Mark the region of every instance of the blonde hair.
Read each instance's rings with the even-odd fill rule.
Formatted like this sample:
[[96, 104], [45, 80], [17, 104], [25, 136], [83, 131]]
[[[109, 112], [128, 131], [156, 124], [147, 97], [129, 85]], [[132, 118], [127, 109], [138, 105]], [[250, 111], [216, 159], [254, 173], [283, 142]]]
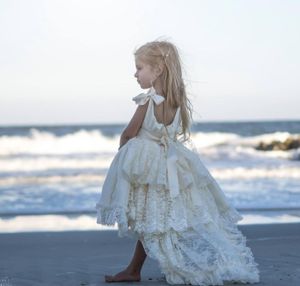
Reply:
[[189, 140], [190, 136], [190, 130], [192, 118], [192, 105], [186, 94], [186, 88], [182, 76], [182, 64], [178, 50], [174, 44], [169, 41], [153, 41], [145, 44], [135, 50], [134, 55], [142, 61], [154, 68], [159, 66], [163, 68], [162, 74], [160, 76], [162, 80], [162, 87], [163, 93], [166, 97], [167, 104], [175, 108], [180, 107], [181, 122], [179, 135], [183, 135], [183, 141]]

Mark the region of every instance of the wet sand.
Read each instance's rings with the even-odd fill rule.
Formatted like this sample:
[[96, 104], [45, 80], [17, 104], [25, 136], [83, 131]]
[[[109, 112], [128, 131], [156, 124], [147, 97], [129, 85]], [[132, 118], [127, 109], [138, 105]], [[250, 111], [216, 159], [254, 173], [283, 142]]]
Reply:
[[[40, 232], [24, 233], [0, 233], [0, 286], [22, 286], [49, 285], [53, 286], [98, 285], [167, 285], [155, 260], [147, 258], [142, 271], [142, 281], [138, 283], [117, 283], [109, 284], [104, 282], [104, 274], [114, 274], [123, 269], [131, 259], [135, 245], [135, 241], [129, 238], [119, 238], [116, 230], [97, 231]], [[300, 223], [286, 223], [282, 224], [241, 225], [237, 226], [247, 238], [247, 244], [252, 250], [260, 271], [260, 283], [252, 285], [279, 286], [293, 286], [300, 285]], [[246, 285], [244, 284], [232, 284], [226, 283], [226, 285]]]

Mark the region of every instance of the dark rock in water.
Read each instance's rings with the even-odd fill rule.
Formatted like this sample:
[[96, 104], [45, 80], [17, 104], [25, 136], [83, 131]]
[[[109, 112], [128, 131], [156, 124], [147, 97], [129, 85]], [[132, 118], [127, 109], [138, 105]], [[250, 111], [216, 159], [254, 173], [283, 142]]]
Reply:
[[300, 148], [300, 136], [298, 137], [290, 137], [286, 139], [286, 140], [282, 142], [283, 141], [274, 140], [270, 143], [266, 143], [261, 141], [255, 148], [257, 150], [269, 151], [276, 150], [283, 150], [283, 151]]

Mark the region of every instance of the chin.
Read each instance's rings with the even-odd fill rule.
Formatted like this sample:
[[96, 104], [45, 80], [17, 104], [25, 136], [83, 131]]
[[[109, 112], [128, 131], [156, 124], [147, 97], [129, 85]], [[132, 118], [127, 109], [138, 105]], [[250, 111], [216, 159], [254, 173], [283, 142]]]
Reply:
[[140, 87], [143, 89], [148, 89], [148, 87], [146, 87], [140, 84]]

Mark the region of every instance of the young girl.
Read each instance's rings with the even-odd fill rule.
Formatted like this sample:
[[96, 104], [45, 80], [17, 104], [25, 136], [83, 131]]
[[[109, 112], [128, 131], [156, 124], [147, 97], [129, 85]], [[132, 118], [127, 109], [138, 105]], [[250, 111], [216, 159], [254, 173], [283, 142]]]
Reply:
[[149, 89], [147, 93], [138, 94], [133, 99], [138, 106], [130, 122], [121, 135], [119, 151], [113, 159], [104, 182], [100, 199], [96, 206], [98, 224], [111, 225], [118, 223], [118, 234], [121, 238], [126, 235], [137, 239], [134, 255], [127, 268], [114, 275], [105, 275], [105, 282], [141, 281], [141, 270], [147, 255], [158, 261], [161, 270], [169, 284], [216, 285], [223, 285], [224, 280], [254, 283], [259, 281], [259, 271], [250, 248], [246, 246], [246, 239], [238, 229], [236, 223], [243, 218], [229, 202], [217, 183], [203, 164], [197, 152], [190, 150], [184, 143], [189, 140], [192, 115], [190, 102], [187, 97], [181, 71], [181, 63], [177, 48], [169, 41], [155, 41], [147, 43], [136, 50], [135, 54], [136, 71], [135, 76], [142, 89]]

